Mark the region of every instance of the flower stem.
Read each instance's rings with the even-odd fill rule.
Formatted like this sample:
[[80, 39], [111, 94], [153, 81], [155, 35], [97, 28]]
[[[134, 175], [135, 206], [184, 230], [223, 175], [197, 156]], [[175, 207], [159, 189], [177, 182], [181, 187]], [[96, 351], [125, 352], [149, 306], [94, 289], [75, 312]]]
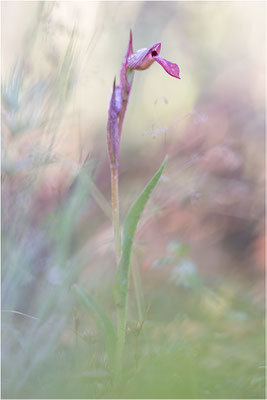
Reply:
[[[115, 167], [111, 167], [111, 181], [112, 203], [112, 215], [114, 234], [115, 248], [117, 263], [118, 266], [121, 253], [121, 238], [119, 218], [119, 184], [118, 169]], [[122, 358], [125, 339], [126, 319], [126, 315], [125, 304], [123, 305], [117, 305], [117, 338], [115, 356], [115, 385], [118, 385], [121, 377], [122, 362]]]
[[[126, 324], [127, 304], [118, 304], [117, 307], [117, 338], [115, 356], [115, 382], [116, 386], [120, 382], [122, 366], [122, 359], [125, 340]], [[114, 234], [115, 247], [117, 263], [118, 266], [121, 253], [121, 238], [119, 218], [119, 182], [118, 169], [114, 167], [111, 170], [111, 180], [112, 202], [112, 214]]]
[[116, 257], [118, 263], [120, 257], [121, 251], [121, 235], [120, 231], [119, 212], [119, 185], [118, 168], [112, 166], [111, 171], [111, 181], [112, 203], [112, 215], [114, 234], [115, 245]]

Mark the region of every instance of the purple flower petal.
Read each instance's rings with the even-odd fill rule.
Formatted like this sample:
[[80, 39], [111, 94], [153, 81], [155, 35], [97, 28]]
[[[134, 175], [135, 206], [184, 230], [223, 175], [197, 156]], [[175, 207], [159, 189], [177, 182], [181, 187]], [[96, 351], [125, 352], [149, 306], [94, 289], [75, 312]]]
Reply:
[[180, 73], [180, 71], [178, 65], [174, 63], [168, 61], [163, 58], [158, 56], [153, 56], [154, 60], [158, 62], [165, 70], [170, 75], [179, 79], [181, 79], [179, 75]]

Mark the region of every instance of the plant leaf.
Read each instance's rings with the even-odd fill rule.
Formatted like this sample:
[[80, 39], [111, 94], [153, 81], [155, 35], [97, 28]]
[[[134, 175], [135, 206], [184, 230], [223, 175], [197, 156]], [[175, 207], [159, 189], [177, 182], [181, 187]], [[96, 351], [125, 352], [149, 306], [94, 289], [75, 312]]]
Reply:
[[88, 292], [78, 285], [74, 284], [72, 288], [81, 304], [85, 307], [90, 315], [94, 320], [98, 329], [102, 335], [104, 339], [108, 355], [111, 362], [113, 360], [116, 343], [116, 334], [114, 326], [111, 320], [103, 309]]
[[114, 294], [115, 300], [117, 304], [127, 308], [127, 299], [129, 280], [130, 259], [131, 255], [132, 246], [138, 222], [146, 204], [148, 201], [152, 191], [156, 185], [160, 178], [165, 167], [167, 160], [167, 156], [163, 162], [161, 166], [132, 206], [129, 211], [124, 223], [123, 229], [122, 252], [118, 267], [115, 283], [114, 290]]

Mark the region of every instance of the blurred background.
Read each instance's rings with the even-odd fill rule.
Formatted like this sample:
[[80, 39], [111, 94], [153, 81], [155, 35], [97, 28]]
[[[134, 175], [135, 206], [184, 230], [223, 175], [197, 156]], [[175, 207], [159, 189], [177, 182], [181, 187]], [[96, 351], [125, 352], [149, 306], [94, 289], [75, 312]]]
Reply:
[[[6, 2], [1, 3], [2, 23], [2, 367], [2, 397], [10, 398], [264, 398], [264, 260], [265, 120], [265, 3], [259, 2]], [[128, 45], [130, 27], [133, 31], [134, 51], [161, 41], [161, 56], [179, 65], [181, 80], [171, 78], [156, 62], [146, 71], [136, 71], [123, 129], [120, 151], [120, 201], [122, 222], [129, 207], [160, 165], [165, 155], [169, 156], [167, 167], [140, 221], [134, 248], [130, 291], [125, 375], [119, 393], [110, 385], [110, 373], [102, 340], [92, 320], [73, 300], [70, 288], [77, 281], [98, 299], [115, 322], [116, 312], [112, 294], [112, 284], [116, 268], [112, 235], [109, 168], [106, 141], [107, 112], [114, 76], [119, 79], [120, 66]]]

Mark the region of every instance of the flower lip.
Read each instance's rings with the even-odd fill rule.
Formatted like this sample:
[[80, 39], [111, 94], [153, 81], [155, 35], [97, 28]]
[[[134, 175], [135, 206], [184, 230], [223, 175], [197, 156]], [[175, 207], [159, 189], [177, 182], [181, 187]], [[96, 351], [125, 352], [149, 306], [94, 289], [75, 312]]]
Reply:
[[176, 78], [181, 79], [180, 76], [180, 70], [177, 64], [171, 62], [166, 60], [163, 58], [158, 56], [154, 56], [153, 59], [161, 65], [165, 70], [168, 74]]

